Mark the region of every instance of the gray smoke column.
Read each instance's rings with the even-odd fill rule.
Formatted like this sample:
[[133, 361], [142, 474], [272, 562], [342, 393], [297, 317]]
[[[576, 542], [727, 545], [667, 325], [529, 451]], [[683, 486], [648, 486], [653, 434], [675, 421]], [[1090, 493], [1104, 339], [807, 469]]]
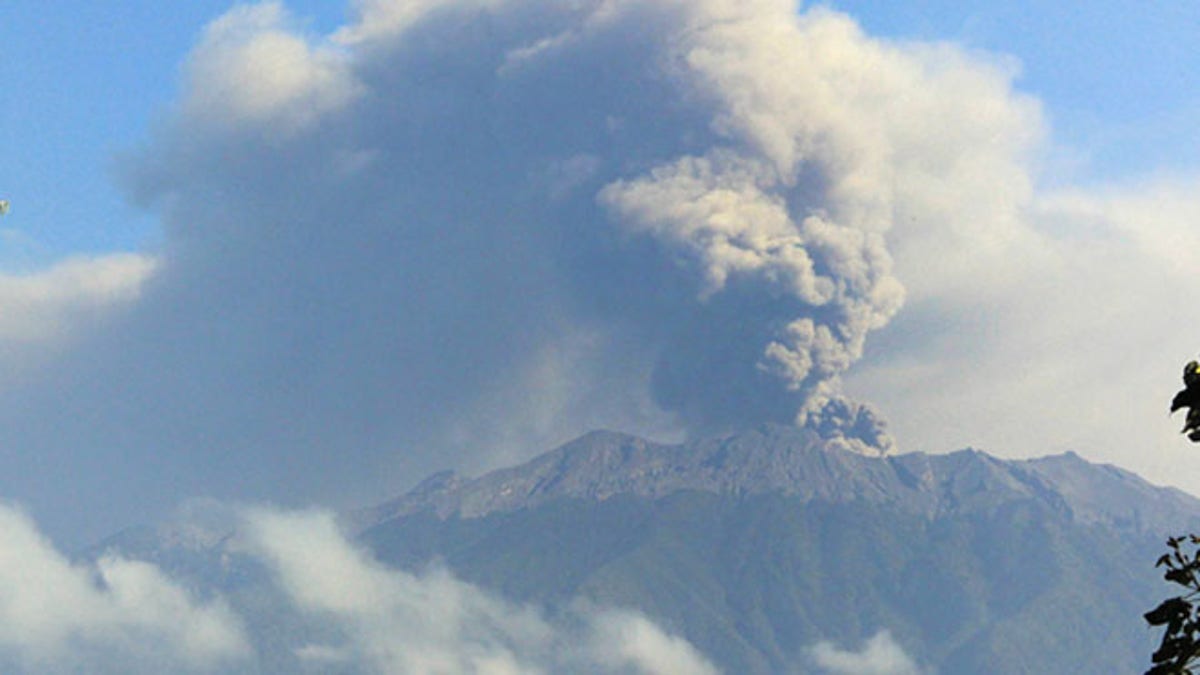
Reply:
[[[838, 74], [813, 72], [810, 49], [824, 40], [854, 37], [855, 28], [831, 14], [784, 20], [787, 3], [709, 3], [700, 3], [682, 23], [685, 30], [669, 41], [668, 61], [690, 95], [705, 102], [711, 136], [709, 147], [666, 160], [639, 175], [618, 179], [601, 190], [600, 199], [624, 230], [650, 239], [697, 286], [686, 328], [669, 336], [655, 370], [654, 387], [657, 402], [680, 414], [691, 429], [713, 430], [762, 421], [806, 424], [859, 449], [889, 450], [891, 443], [873, 409], [839, 396], [839, 376], [862, 356], [867, 333], [886, 324], [903, 303], [903, 288], [893, 276], [883, 234], [889, 228], [888, 187], [872, 163], [880, 159], [837, 119]], [[855, 67], [869, 62], [871, 54], [856, 54]]]
[[792, 166], [784, 173], [760, 156], [735, 154], [721, 149], [700, 157], [685, 157], [650, 171], [647, 176], [617, 181], [601, 191], [602, 202], [618, 214], [622, 226], [662, 243], [665, 253], [695, 277], [698, 288], [687, 329], [670, 336], [654, 374], [656, 401], [681, 415], [692, 429], [706, 430], [764, 421], [807, 424], [827, 435], [885, 451], [891, 444], [873, 410], [838, 396], [838, 377], [861, 357], [868, 332], [885, 324], [899, 307], [904, 291], [890, 273], [890, 262], [881, 234], [838, 221], [818, 203], [800, 199], [794, 216], [787, 201], [799, 191]]

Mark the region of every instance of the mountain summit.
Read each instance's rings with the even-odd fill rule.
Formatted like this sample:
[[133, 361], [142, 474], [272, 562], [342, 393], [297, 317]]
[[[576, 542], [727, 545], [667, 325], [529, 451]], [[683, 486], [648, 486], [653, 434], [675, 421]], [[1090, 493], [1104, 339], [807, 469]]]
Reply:
[[562, 498], [600, 502], [618, 495], [660, 499], [685, 490], [732, 496], [778, 494], [803, 502], [868, 503], [927, 517], [993, 508], [1012, 500], [1035, 499], [1082, 522], [1102, 523], [1135, 531], [1163, 534], [1200, 521], [1200, 501], [1178, 490], [1153, 486], [1134, 474], [1110, 465], [1091, 464], [1073, 452], [1031, 460], [1002, 460], [971, 448], [940, 456], [917, 453], [875, 458], [844, 450], [806, 429], [768, 424], [736, 435], [679, 444], [661, 444], [613, 431], [594, 431], [521, 465], [469, 479], [450, 471], [433, 474], [411, 491], [380, 506], [360, 512], [357, 519], [370, 525], [426, 511], [445, 517], [473, 518], [537, 507]]
[[[470, 478], [447, 472], [435, 474], [393, 501], [346, 516], [355, 537], [381, 563], [411, 572], [439, 568], [515, 603], [566, 612], [579, 604], [633, 609], [691, 643], [727, 673], [819, 673], [815, 645], [853, 649], [884, 632], [924, 669], [948, 673], [1141, 672], [1157, 641], [1140, 616], [1169, 592], [1153, 567], [1166, 535], [1200, 530], [1200, 501], [1177, 490], [1153, 486], [1128, 471], [1088, 462], [1073, 453], [1028, 460], [1004, 460], [970, 449], [947, 454], [870, 457], [839, 449], [808, 430], [766, 425], [734, 436], [665, 445], [606, 430], [590, 433], [521, 465]], [[98, 547], [142, 558], [195, 580], [194, 586], [231, 589], [252, 615], [264, 606], [254, 567], [239, 567], [233, 538], [165, 528], [157, 532], [130, 530]], [[273, 613], [249, 621], [272, 640], [279, 633]]]
[[361, 540], [389, 563], [412, 569], [439, 560], [461, 577], [523, 602], [554, 606], [581, 597], [597, 603], [636, 608], [689, 639], [730, 673], [809, 672], [812, 644], [858, 645], [884, 629], [921, 663], [944, 673], [1139, 672], [1153, 649], [1153, 636], [1140, 617], [1165, 591], [1153, 566], [1167, 534], [1200, 529], [1200, 501], [1178, 490], [1157, 487], [1120, 468], [1090, 463], [1074, 453], [1027, 460], [1003, 460], [970, 448], [949, 454], [870, 457], [838, 449], [807, 429], [767, 426], [726, 437], [669, 445], [607, 431], [593, 432], [519, 466], [468, 479], [450, 472], [434, 475], [398, 499], [357, 514]]

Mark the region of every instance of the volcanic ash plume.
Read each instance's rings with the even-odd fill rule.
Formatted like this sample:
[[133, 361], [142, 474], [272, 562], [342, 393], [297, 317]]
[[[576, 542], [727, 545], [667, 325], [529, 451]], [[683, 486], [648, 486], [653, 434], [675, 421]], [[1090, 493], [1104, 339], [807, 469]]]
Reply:
[[[598, 426], [711, 434], [768, 422], [807, 425], [858, 449], [885, 450], [891, 445], [875, 412], [840, 395], [840, 377], [862, 354], [867, 334], [890, 320], [904, 299], [883, 240], [893, 214], [895, 129], [879, 101], [922, 85], [923, 65], [868, 39], [847, 18], [821, 10], [799, 15], [791, 3], [653, 0], [614, 2], [377, 2], [364, 3], [359, 21], [322, 41], [296, 35], [278, 4], [239, 8], [212, 25], [189, 65], [192, 79], [174, 128], [144, 162], [141, 190], [165, 205], [173, 263], [163, 272], [165, 303], [202, 292], [236, 308], [220, 317], [263, 343], [289, 345], [260, 362], [316, 399], [361, 400], [388, 416], [357, 423], [382, 432], [357, 444], [367, 448], [379, 438], [428, 447], [495, 445], [498, 438], [533, 447]], [[334, 428], [306, 414], [281, 409], [271, 419], [313, 419], [313, 429], [291, 427], [299, 438], [319, 437]], [[339, 325], [336, 372], [312, 371], [306, 364], [328, 364], [327, 325]], [[289, 399], [264, 393], [259, 399], [278, 407]]]
[[1009, 77], [948, 48], [891, 45], [868, 38], [844, 15], [776, 0], [369, 0], [351, 24], [324, 37], [305, 32], [278, 3], [239, 6], [209, 26], [186, 65], [180, 99], [128, 167], [130, 193], [160, 216], [164, 231], [153, 269], [133, 301], [31, 387], [3, 392], [0, 421], [15, 432], [12, 476], [12, 495], [27, 499], [30, 485], [63, 485], [55, 467], [73, 466], [82, 447], [91, 468], [70, 493], [108, 505], [116, 474], [135, 482], [127, 494], [185, 494], [358, 502], [441, 468], [483, 471], [601, 426], [657, 437], [709, 435], [767, 423], [804, 424], [849, 447], [878, 452], [892, 445], [877, 413], [842, 395], [841, 379], [863, 354], [868, 334], [889, 322], [904, 301], [884, 239], [909, 266], [951, 246], [938, 223], [963, 222], [962, 182], [986, 203], [989, 168], [1013, 166], [999, 147], [1034, 116], [1012, 94]]
[[799, 187], [760, 157], [746, 157], [715, 150], [704, 157], [685, 157], [652, 170], [648, 175], [611, 184], [601, 193], [603, 203], [620, 216], [623, 226], [661, 242], [668, 254], [697, 277], [696, 315], [711, 314], [710, 320], [675, 338], [684, 343], [667, 347], [695, 353], [692, 365], [722, 376], [708, 380], [667, 358], [657, 372], [658, 399], [683, 415], [692, 428], [752, 421], [797, 422], [886, 449], [889, 442], [872, 411], [838, 397], [838, 376], [861, 356], [867, 332], [884, 324], [899, 307], [904, 292], [893, 277], [881, 234], [836, 222], [827, 212], [809, 207], [798, 223], [788, 209], [788, 199]]
[[[713, 136], [710, 148], [665, 161], [639, 176], [616, 180], [601, 191], [601, 200], [624, 229], [660, 243], [664, 256], [697, 281], [694, 316], [707, 319], [672, 337], [654, 374], [657, 401], [682, 415], [691, 429], [718, 428], [763, 421], [804, 423], [860, 449], [886, 450], [892, 445], [873, 409], [839, 396], [839, 376], [861, 357], [867, 333], [886, 324], [903, 302], [903, 288], [893, 276], [883, 233], [889, 227], [888, 188], [874, 149], [862, 141], [839, 115], [855, 102], [836, 97], [846, 72], [822, 69], [831, 56], [811, 62], [815, 44], [841, 38], [864, 53], [849, 53], [843, 66], [853, 71], [870, 66], [872, 50], [843, 18], [822, 14], [800, 19], [775, 15], [761, 2], [741, 10], [716, 2], [700, 5], [684, 23], [692, 29], [672, 39], [674, 61], [693, 94], [709, 102]], [[758, 40], [763, 31], [775, 34], [777, 40]]]

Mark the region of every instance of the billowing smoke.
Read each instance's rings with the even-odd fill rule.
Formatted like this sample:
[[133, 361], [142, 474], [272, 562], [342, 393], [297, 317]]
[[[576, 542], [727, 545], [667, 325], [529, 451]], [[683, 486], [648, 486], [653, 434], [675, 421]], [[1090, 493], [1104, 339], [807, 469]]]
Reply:
[[472, 471], [524, 456], [597, 426], [653, 435], [710, 434], [767, 422], [806, 424], [859, 450], [884, 451], [892, 444], [874, 410], [842, 396], [840, 380], [904, 300], [885, 243], [898, 208], [972, 164], [972, 152], [1022, 129], [1029, 116], [1009, 92], [1007, 76], [952, 51], [890, 45], [866, 38], [845, 16], [780, 0], [439, 0], [363, 0], [356, 21], [329, 36], [311, 35], [276, 2], [237, 7], [208, 27], [187, 64], [181, 98], [144, 146], [125, 160], [130, 193], [160, 216], [164, 232], [153, 276], [142, 284], [137, 302], [45, 373], [40, 386], [5, 390], [0, 422], [16, 432], [5, 448], [2, 494], [52, 504], [65, 489], [94, 518], [195, 494], [350, 504], [380, 498], [447, 464]]
[[[553, 349], [582, 324], [595, 334], [589, 348], [637, 390], [649, 379], [652, 403], [694, 433], [711, 433], [764, 422], [807, 423], [877, 445], [886, 444], [870, 412], [839, 397], [838, 376], [862, 355], [865, 337], [895, 314], [903, 297], [884, 246], [887, 189], [869, 164], [878, 160], [832, 128], [834, 110], [806, 89], [837, 87], [843, 72], [811, 73], [803, 47], [831, 30], [854, 31], [844, 19], [822, 14], [802, 20], [789, 3], [661, 2], [553, 4], [533, 2], [370, 3], [362, 8], [362, 23], [315, 47], [282, 30], [281, 10], [274, 4], [236, 11], [212, 26], [192, 63], [192, 86], [176, 127], [155, 156], [172, 172], [152, 172], [148, 198], [173, 200], [166, 219], [176, 226], [181, 255], [243, 237], [294, 257], [283, 275], [315, 275], [341, 249], [326, 303], [361, 285], [373, 297], [368, 324], [351, 329], [402, 349], [436, 364], [422, 379], [439, 379], [449, 357], [466, 360], [481, 378], [514, 378], [528, 354]], [[220, 175], [171, 174], [212, 152], [196, 145], [196, 135], [233, 153], [256, 147], [244, 168]], [[449, 392], [432, 397], [439, 406], [480, 386], [453, 375]], [[273, 295], [282, 287], [311, 281], [284, 276], [268, 287]], [[570, 396], [587, 393], [590, 382], [572, 378]], [[197, 264], [227, 269], [228, 260], [203, 256]], [[346, 264], [356, 260], [366, 273], [346, 278]], [[195, 212], [212, 208], [220, 223]]]

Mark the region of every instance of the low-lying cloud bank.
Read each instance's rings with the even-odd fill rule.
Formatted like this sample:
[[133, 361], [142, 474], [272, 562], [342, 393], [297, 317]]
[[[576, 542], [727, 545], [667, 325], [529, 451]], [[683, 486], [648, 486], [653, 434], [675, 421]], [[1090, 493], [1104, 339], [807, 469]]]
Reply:
[[10, 506], [0, 508], [0, 662], [6, 672], [157, 672], [214, 670], [244, 660], [251, 653], [238, 619], [224, 602], [198, 600], [150, 564], [104, 556], [94, 565], [73, 565], [42, 536], [27, 516]]
[[888, 631], [881, 631], [865, 642], [859, 650], [843, 649], [830, 642], [821, 642], [809, 649], [809, 655], [813, 665], [824, 675], [921, 675], [925, 673], [894, 639]]
[[[6, 672], [223, 673], [292, 672], [490, 674], [580, 672], [661, 675], [714, 675], [717, 670], [685, 640], [672, 636], [641, 615], [625, 611], [581, 607], [553, 620], [531, 608], [512, 605], [441, 570], [415, 575], [381, 566], [342, 536], [331, 513], [289, 512], [258, 508], [237, 510], [238, 536], [228, 547], [241, 561], [264, 570], [263, 588], [255, 588], [249, 598], [196, 590], [196, 579], [178, 578], [154, 565], [105, 554], [96, 564], [71, 563], [42, 537], [30, 519], [12, 507], [0, 507], [0, 662]], [[267, 614], [263, 617], [242, 616], [248, 609]]]

